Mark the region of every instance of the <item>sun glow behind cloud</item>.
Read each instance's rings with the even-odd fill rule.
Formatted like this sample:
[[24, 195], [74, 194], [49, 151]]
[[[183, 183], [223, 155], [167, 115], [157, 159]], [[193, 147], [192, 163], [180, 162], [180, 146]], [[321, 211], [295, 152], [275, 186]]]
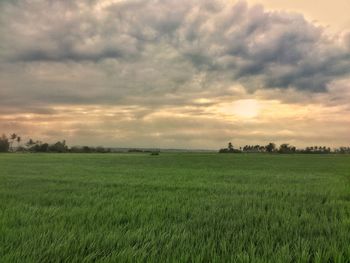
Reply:
[[232, 103], [222, 105], [222, 111], [227, 114], [232, 114], [237, 116], [241, 118], [253, 118], [257, 117], [260, 111], [261, 106], [258, 100], [252, 99], [246, 99], [242, 100], [238, 100]]

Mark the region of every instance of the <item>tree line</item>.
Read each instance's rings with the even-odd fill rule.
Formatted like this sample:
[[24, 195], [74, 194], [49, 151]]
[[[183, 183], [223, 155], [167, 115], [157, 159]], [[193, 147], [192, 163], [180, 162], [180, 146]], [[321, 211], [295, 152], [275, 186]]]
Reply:
[[3, 134], [0, 138], [0, 152], [31, 152], [46, 153], [50, 152], [55, 153], [69, 153], [67, 152], [76, 153], [106, 153], [111, 152], [111, 149], [102, 147], [78, 146], [68, 147], [65, 140], [61, 141], [57, 141], [56, 143], [51, 144], [37, 140], [30, 139], [23, 144], [22, 139], [19, 135], [14, 133], [9, 136]]
[[[24, 143], [22, 141], [22, 137], [14, 133], [8, 136], [4, 135], [0, 136], [0, 152], [38, 152], [45, 153], [49, 152], [56, 153], [107, 153], [112, 152], [111, 148], [83, 146], [78, 146], [68, 147], [65, 140], [59, 141], [51, 144], [37, 140], [30, 139]], [[227, 148], [221, 148], [218, 153], [289, 153], [321, 154], [337, 153], [344, 154], [350, 154], [350, 147], [341, 147], [333, 149], [325, 146], [313, 146], [302, 148], [301, 149], [286, 143], [282, 144], [278, 147], [275, 143], [270, 143], [266, 145], [246, 145], [242, 147], [235, 148], [231, 142], [229, 142]], [[143, 150], [133, 149], [129, 149], [129, 152], [146, 152]]]
[[231, 142], [229, 142], [227, 148], [223, 148], [219, 150], [219, 153], [283, 153], [294, 153], [317, 154], [341, 153], [343, 154], [350, 153], [350, 147], [342, 147], [336, 148], [332, 150], [330, 147], [322, 146], [313, 146], [302, 148], [296, 148], [296, 147], [286, 143], [282, 144], [278, 147], [275, 143], [270, 143], [266, 145], [246, 145], [243, 147], [235, 148]]

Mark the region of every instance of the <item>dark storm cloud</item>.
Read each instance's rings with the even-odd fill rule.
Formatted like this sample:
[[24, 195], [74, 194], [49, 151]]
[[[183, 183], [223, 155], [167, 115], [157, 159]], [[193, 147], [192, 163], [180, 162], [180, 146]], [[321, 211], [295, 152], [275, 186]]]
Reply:
[[[249, 86], [254, 86], [251, 80], [259, 80], [256, 86], [284, 88], [294, 87], [301, 90], [324, 91], [330, 82], [340, 76], [348, 75], [350, 71], [350, 54], [348, 49], [328, 37], [322, 29], [305, 20], [301, 15], [278, 12], [267, 12], [260, 6], [249, 8], [244, 1], [231, 8], [226, 8], [205, 18], [200, 24], [185, 24], [183, 33], [185, 41], [178, 48], [188, 47], [196, 59], [191, 60], [197, 67], [201, 68], [205, 65], [214, 65], [209, 68], [230, 74], [233, 79], [238, 80]], [[188, 37], [187, 31], [192, 32], [197, 32], [197, 38]], [[198, 50], [202, 51], [199, 55]]]

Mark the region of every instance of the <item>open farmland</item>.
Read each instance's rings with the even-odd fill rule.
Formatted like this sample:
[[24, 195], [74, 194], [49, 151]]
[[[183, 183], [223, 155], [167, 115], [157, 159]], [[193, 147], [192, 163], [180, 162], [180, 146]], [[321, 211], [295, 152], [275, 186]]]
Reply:
[[350, 155], [280, 155], [258, 154], [216, 154], [169, 153], [156, 156], [143, 154], [0, 154], [0, 262], [210, 262], [350, 262]]

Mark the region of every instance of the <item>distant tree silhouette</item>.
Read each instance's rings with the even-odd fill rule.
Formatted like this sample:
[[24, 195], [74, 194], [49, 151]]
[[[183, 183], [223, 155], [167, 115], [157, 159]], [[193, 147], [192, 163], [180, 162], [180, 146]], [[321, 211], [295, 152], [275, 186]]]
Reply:
[[266, 147], [265, 146], [266, 151], [270, 153], [275, 151], [276, 147], [276, 145], [275, 144], [270, 142]]
[[49, 148], [49, 144], [48, 143], [45, 143], [41, 144], [37, 144], [37, 151], [40, 152], [48, 152]]
[[340, 147], [334, 152], [344, 154], [349, 154], [350, 152], [350, 147]]
[[26, 144], [27, 147], [30, 148], [34, 145], [35, 145], [35, 143], [33, 139], [29, 139], [27, 143]]
[[13, 145], [15, 140], [17, 139], [17, 135], [14, 133], [10, 135], [10, 150], [13, 151], [14, 151]]
[[230, 141], [228, 144], [228, 149], [229, 151], [233, 151], [234, 149], [233, 145]]
[[66, 142], [64, 139], [61, 143], [61, 141], [56, 142], [55, 144], [49, 145], [48, 149], [50, 152], [54, 152], [63, 153], [68, 151], [68, 147], [66, 146]]
[[234, 147], [232, 143], [230, 142], [229, 141], [228, 146], [227, 148], [223, 148], [219, 150], [219, 153], [241, 153], [242, 151], [238, 149], [234, 149]]
[[290, 144], [284, 143], [286, 144], [281, 144], [278, 151], [280, 153], [295, 153], [296, 151], [296, 147], [292, 146], [288, 145]]
[[19, 136], [17, 136], [17, 148], [19, 148], [21, 140], [21, 137]]
[[7, 139], [6, 135], [3, 134], [0, 138], [0, 152], [8, 152], [10, 147], [10, 144], [8, 138]]

